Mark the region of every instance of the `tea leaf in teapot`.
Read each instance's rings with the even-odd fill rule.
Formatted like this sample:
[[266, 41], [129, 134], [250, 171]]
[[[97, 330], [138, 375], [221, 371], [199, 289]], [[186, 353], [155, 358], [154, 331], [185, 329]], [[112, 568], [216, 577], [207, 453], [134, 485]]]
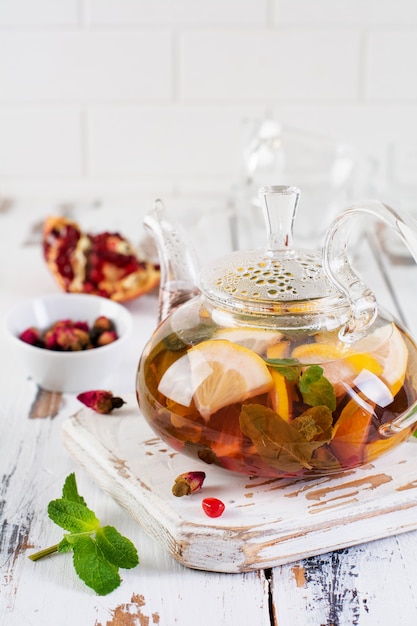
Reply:
[[298, 384], [299, 389], [305, 403], [311, 406], [326, 406], [332, 411], [334, 411], [336, 407], [336, 397], [334, 387], [330, 382], [323, 374], [323, 368], [317, 365], [312, 365], [306, 369], [300, 377]]
[[299, 379], [301, 372], [301, 365], [299, 360], [292, 358], [271, 358], [266, 360], [267, 365], [278, 371], [290, 382], [295, 382]]
[[328, 442], [332, 439], [333, 429], [333, 422], [332, 413], [328, 407], [324, 406], [315, 406], [317, 407], [312, 407], [293, 420], [291, 424], [308, 442], [317, 442], [318, 446], [322, 445], [323, 443]]
[[216, 326], [212, 320], [208, 319], [201, 319], [199, 323], [191, 328], [185, 328], [177, 330], [164, 337], [163, 341], [168, 350], [173, 351], [180, 351], [209, 339], [213, 336]]
[[296, 473], [305, 468], [311, 469], [310, 461], [312, 453], [312, 449], [302, 434], [289, 423], [284, 420], [270, 408], [257, 404], [249, 404], [242, 407], [240, 415], [240, 427], [243, 433], [252, 440], [260, 456], [273, 466], [284, 472]]
[[315, 469], [320, 469], [331, 470], [335, 472], [339, 471], [342, 469], [339, 461], [335, 455], [331, 451], [327, 445], [322, 445], [314, 451], [311, 459], [311, 463]]
[[173, 332], [163, 338], [163, 342], [167, 349], [173, 352], [186, 349], [188, 346], [184, 340], [175, 332]]

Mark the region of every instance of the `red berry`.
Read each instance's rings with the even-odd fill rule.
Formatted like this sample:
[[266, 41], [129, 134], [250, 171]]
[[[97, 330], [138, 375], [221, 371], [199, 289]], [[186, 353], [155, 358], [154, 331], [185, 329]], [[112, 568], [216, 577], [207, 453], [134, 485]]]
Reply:
[[224, 511], [225, 507], [224, 503], [220, 500], [216, 498], [211, 497], [203, 499], [202, 503], [202, 507], [207, 516], [214, 518], [221, 516]]

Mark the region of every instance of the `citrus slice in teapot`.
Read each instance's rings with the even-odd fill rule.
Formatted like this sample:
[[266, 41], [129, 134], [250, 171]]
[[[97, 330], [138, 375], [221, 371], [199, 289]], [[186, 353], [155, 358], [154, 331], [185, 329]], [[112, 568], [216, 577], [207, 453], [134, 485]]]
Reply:
[[380, 219], [396, 230], [414, 253], [417, 231], [414, 221], [377, 202], [342, 212], [328, 228], [322, 253], [292, 247], [292, 229], [300, 192], [294, 187], [270, 187], [261, 189], [259, 195], [266, 225], [267, 243], [263, 249], [233, 252], [198, 271], [181, 227], [167, 220], [160, 200], [144, 222], [155, 238], [161, 260], [160, 317], [156, 330], [143, 351], [137, 373], [137, 397], [141, 412], [155, 432], [174, 449], [206, 463], [213, 463], [229, 471], [263, 477], [322, 476], [365, 464], [395, 447], [411, 435], [417, 423], [417, 347], [407, 331], [388, 313], [378, 306], [373, 293], [352, 270], [347, 253], [348, 239], [358, 217], [367, 214]]

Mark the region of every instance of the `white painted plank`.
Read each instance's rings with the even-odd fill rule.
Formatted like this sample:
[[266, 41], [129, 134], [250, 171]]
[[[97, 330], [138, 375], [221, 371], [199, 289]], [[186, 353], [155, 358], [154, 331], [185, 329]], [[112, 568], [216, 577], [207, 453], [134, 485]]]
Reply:
[[[178, 454], [156, 437], [140, 414], [135, 396], [125, 396], [126, 404], [115, 417], [99, 415], [90, 409], [82, 409], [63, 425], [64, 442], [70, 453], [98, 484], [128, 511], [141, 527], [181, 563], [189, 567], [214, 571], [237, 572], [256, 570], [294, 561], [301, 557], [317, 554], [417, 528], [417, 441], [412, 440], [366, 466], [337, 475], [306, 481], [252, 478], [236, 475]], [[206, 471], [207, 476], [204, 489], [189, 498], [174, 498], [170, 490], [176, 476], [189, 469]], [[213, 520], [204, 517], [200, 502], [207, 496], [219, 496], [227, 506], [223, 517]]]
[[351, 626], [356, 623], [362, 626], [385, 626], [390, 623], [399, 626], [408, 626], [417, 622], [417, 579], [412, 573], [411, 562], [417, 558], [417, 532], [406, 534], [300, 561], [296, 563], [273, 570], [271, 587], [278, 624], [297, 626], [321, 626], [329, 624], [340, 626]]

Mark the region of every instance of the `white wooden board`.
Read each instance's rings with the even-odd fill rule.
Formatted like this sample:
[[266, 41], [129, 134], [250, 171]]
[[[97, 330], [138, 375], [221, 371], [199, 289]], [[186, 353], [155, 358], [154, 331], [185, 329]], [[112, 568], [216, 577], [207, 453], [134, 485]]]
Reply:
[[[134, 396], [129, 396], [125, 406], [110, 415], [100, 415], [85, 407], [63, 424], [64, 444], [71, 455], [91, 476], [98, 485], [131, 514], [140, 526], [182, 564], [191, 568], [222, 572], [240, 572], [272, 567], [310, 556], [405, 532], [417, 528], [417, 440], [412, 439], [373, 463], [337, 476], [310, 480], [252, 478], [236, 475], [192, 459], [173, 451], [153, 433], [140, 413]], [[171, 489], [177, 475], [188, 470], [202, 470], [206, 472], [206, 479], [202, 490], [192, 495], [179, 498], [172, 495]], [[203, 497], [219, 497], [227, 507], [221, 517], [213, 519], [206, 516], [201, 507]]]

